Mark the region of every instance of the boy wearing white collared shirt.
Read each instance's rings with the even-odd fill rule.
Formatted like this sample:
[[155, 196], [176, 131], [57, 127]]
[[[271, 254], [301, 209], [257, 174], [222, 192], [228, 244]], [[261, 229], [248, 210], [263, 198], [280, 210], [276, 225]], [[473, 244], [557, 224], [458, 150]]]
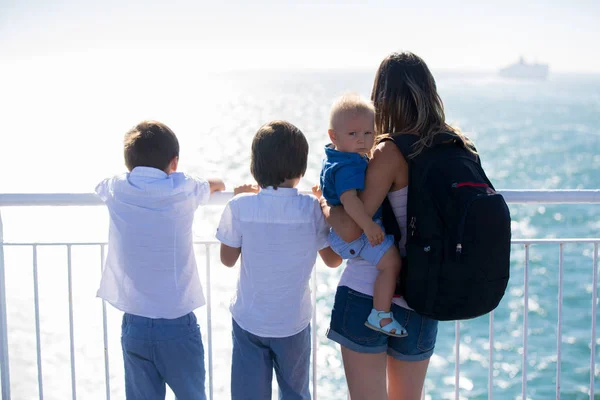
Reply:
[[204, 352], [199, 327], [193, 310], [204, 305], [205, 301], [197, 270], [193, 248], [192, 225], [196, 209], [207, 202], [212, 192], [226, 189], [219, 179], [206, 180], [178, 172], [179, 143], [174, 133], [164, 124], [154, 121], [143, 121], [125, 134], [124, 149], [125, 164], [130, 172], [104, 180], [96, 188], [96, 192], [107, 205], [110, 217], [108, 249], [98, 296], [125, 313], [122, 325], [122, 345], [125, 367], [126, 399], [164, 399], [167, 383], [178, 398], [205, 400]]
[[221, 261], [228, 267], [234, 266], [241, 254], [241, 268], [235, 297], [230, 308], [233, 319], [233, 344], [231, 390], [232, 399], [270, 399], [273, 368], [276, 372], [281, 399], [309, 399], [310, 323], [312, 310], [309, 281], [318, 253], [328, 267], [337, 267], [342, 259], [329, 248], [327, 240], [329, 228], [324, 219], [318, 200], [312, 196], [300, 194], [296, 188], [307, 167], [308, 144], [300, 129], [285, 121], [274, 121], [262, 126], [255, 136], [252, 145], [251, 172], [261, 189], [248, 185], [236, 188], [234, 198], [228, 202], [221, 219], [216, 236], [221, 243]]

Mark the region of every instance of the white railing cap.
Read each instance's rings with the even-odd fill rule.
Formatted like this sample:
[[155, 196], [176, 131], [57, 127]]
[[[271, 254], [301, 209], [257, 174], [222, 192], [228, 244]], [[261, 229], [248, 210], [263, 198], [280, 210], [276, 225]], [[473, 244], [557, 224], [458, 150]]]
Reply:
[[[505, 198], [508, 203], [519, 204], [600, 204], [600, 189], [551, 190], [506, 190], [498, 190]], [[95, 206], [104, 204], [94, 193], [4, 193], [0, 195], [0, 207], [15, 206]], [[223, 205], [233, 196], [233, 192], [228, 191], [226, 192], [219, 192], [212, 194], [209, 203], [211, 205]], [[311, 192], [302, 192], [308, 194]]]

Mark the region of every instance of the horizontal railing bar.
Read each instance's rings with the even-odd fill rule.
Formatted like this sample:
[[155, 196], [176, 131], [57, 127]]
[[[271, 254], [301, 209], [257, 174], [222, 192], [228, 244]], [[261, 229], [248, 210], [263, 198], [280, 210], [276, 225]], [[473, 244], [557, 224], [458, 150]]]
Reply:
[[547, 190], [543, 189], [537, 190], [512, 190], [505, 189], [497, 191], [505, 197], [506, 203], [519, 204], [600, 204], [600, 189], [589, 189], [573, 190], [569, 189], [561, 190]]
[[6, 246], [65, 246], [98, 246], [107, 245], [106, 242], [51, 242], [4, 242], [3, 245]]
[[[3, 245], [6, 246], [34, 246], [32, 245], [41, 246], [68, 246], [66, 245], [75, 246], [105, 246], [109, 243], [105, 242], [4, 242]], [[206, 241], [194, 241], [193, 244], [204, 245], [209, 245], [220, 244], [220, 242], [213, 240]], [[598, 241], [600, 242], [600, 238]]]
[[[523, 190], [505, 189], [497, 191], [505, 197], [507, 203], [520, 204], [600, 204], [600, 189], [576, 189], [554, 190]], [[13, 206], [98, 206], [103, 204], [99, 197], [93, 193], [4, 193], [0, 195], [0, 207]], [[228, 191], [224, 192], [217, 192], [212, 194], [209, 201], [209, 205], [223, 205], [233, 196], [233, 192]], [[306, 191], [301, 193], [309, 194], [311, 192]]]
[[104, 204], [96, 194], [92, 193], [6, 193], [4, 194], [0, 194], [0, 206], [4, 207], [7, 206], [96, 206]]
[[600, 243], [600, 238], [551, 238], [547, 239], [542, 238], [538, 239], [512, 239], [511, 242], [513, 244], [555, 244], [578, 243]]
[[[595, 243], [600, 244], [600, 238], [556, 238], [546, 239], [540, 238], [542, 239], [515, 239], [511, 240], [511, 244], [556, 244], [579, 243]], [[107, 242], [3, 242], [3, 246], [98, 246], [107, 245]], [[200, 245], [211, 245], [220, 244], [220, 242], [213, 240], [206, 240], [202, 241], [194, 241], [193, 244]]]
[[[100, 206], [104, 204], [100, 198], [94, 193], [2, 193], [0, 196], [0, 207], [15, 206]], [[224, 205], [229, 199], [233, 197], [233, 192], [216, 192], [210, 195], [209, 205]], [[302, 192], [307, 194], [310, 192]]]

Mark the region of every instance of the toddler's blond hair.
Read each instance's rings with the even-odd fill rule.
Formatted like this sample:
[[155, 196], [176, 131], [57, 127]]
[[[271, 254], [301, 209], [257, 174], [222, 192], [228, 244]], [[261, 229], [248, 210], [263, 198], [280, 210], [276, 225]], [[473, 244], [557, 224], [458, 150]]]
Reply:
[[375, 109], [372, 102], [363, 98], [358, 93], [346, 93], [334, 101], [330, 112], [329, 129], [333, 129], [343, 115], [350, 113], [355, 115], [363, 113], [375, 115]]

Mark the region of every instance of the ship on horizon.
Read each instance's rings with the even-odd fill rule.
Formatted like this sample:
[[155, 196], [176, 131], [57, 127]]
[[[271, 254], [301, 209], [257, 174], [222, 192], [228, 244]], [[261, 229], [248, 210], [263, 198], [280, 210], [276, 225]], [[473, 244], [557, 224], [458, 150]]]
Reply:
[[548, 64], [534, 63], [528, 64], [523, 57], [520, 57], [518, 62], [503, 68], [499, 70], [499, 75], [506, 78], [540, 80], [546, 80], [548, 76], [549, 70]]

